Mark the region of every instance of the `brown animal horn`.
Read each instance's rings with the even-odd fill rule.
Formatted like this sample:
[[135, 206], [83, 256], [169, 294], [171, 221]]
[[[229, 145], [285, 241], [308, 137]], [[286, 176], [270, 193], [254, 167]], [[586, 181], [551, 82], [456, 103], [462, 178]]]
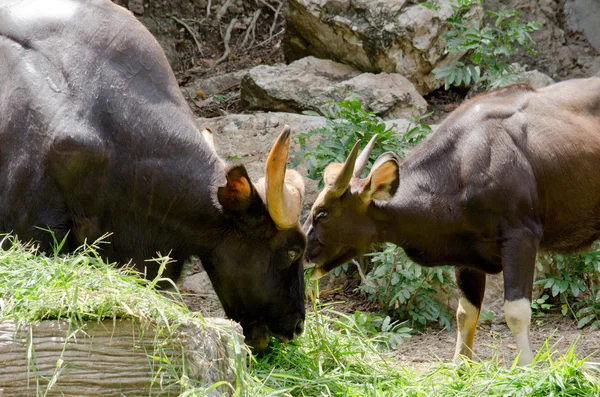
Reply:
[[288, 156], [290, 141], [290, 127], [286, 124], [282, 132], [273, 146], [267, 159], [265, 169], [265, 198], [268, 211], [275, 224], [281, 229], [285, 229], [290, 228], [297, 224], [300, 216], [302, 196], [304, 192], [302, 179], [293, 178], [292, 183], [286, 183], [286, 165]]
[[360, 178], [368, 162], [370, 156], [375, 144], [379, 134], [375, 134], [364, 149], [360, 154], [357, 159], [353, 174], [354, 178]]
[[332, 189], [335, 193], [339, 195], [343, 194], [346, 190], [350, 182], [354, 169], [360, 145], [360, 141], [357, 141], [351, 151], [336, 178]]

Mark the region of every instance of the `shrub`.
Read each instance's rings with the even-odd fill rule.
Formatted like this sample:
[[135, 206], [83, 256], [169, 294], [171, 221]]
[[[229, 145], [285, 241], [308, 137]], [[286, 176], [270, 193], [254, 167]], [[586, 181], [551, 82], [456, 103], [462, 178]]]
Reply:
[[541, 284], [547, 292], [534, 302], [533, 308], [539, 310], [548, 309], [554, 305], [559, 305], [563, 315], [571, 315], [577, 320], [579, 329], [589, 324], [593, 328], [600, 327], [600, 287], [597, 276], [600, 272], [600, 244], [596, 243], [591, 251], [583, 253], [569, 254], [554, 254], [550, 256], [546, 256], [543, 260], [557, 270], [557, 274], [546, 274], [544, 278], [538, 279], [535, 284]]
[[[296, 138], [301, 151], [293, 153], [296, 157], [296, 161], [292, 163], [293, 168], [305, 160], [308, 177], [314, 180], [321, 180], [323, 171], [327, 165], [334, 162], [343, 163], [356, 142], [360, 141], [363, 148], [376, 133], [378, 135], [367, 170], [372, 164], [374, 159], [385, 152], [392, 151], [401, 156], [407, 148], [413, 146], [432, 130], [428, 125], [421, 123], [421, 119], [429, 116], [429, 114], [422, 116], [413, 116], [411, 126], [402, 136], [386, 126], [385, 122], [377, 115], [363, 109], [361, 103], [355, 100], [346, 100], [336, 103], [331, 102], [319, 109], [321, 114], [327, 119], [326, 126], [300, 134]], [[311, 111], [305, 111], [306, 115], [319, 115], [319, 113]]]
[[364, 276], [363, 284], [358, 288], [368, 294], [370, 300], [376, 301], [385, 313], [394, 319], [407, 320], [410, 325], [422, 330], [428, 322], [436, 322], [442, 327], [450, 329], [452, 317], [445, 305], [438, 298], [441, 291], [450, 294], [454, 294], [455, 285], [454, 278], [454, 272], [448, 267], [426, 268], [412, 262], [401, 249], [392, 244], [386, 243], [383, 250], [379, 252], [368, 254], [372, 259], [373, 269]]
[[454, 14], [446, 21], [452, 25], [452, 29], [441, 36], [445, 43], [445, 52], [452, 54], [469, 53], [470, 57], [468, 62], [455, 61], [445, 67], [437, 68], [432, 71], [437, 79], [443, 80], [446, 91], [452, 86], [468, 86], [473, 83], [482, 82], [488, 90], [500, 87], [514, 82], [515, 73], [509, 61], [516, 50], [520, 47], [533, 54], [536, 52], [529, 46], [533, 42], [530, 33], [539, 29], [539, 22], [518, 23], [522, 11], [512, 10], [506, 10], [497, 12], [487, 11], [490, 16], [495, 19], [493, 25], [486, 25], [480, 26], [477, 21], [466, 22], [465, 16], [474, 4], [483, 3], [483, 0], [456, 0], [454, 7]]

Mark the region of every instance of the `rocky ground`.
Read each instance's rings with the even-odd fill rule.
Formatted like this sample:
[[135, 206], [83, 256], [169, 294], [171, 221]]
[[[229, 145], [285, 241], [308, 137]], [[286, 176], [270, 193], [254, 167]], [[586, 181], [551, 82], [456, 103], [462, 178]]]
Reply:
[[[209, 125], [214, 130], [217, 149], [224, 159], [247, 163], [251, 177], [255, 178], [261, 174], [267, 150], [284, 123], [291, 123], [293, 131], [305, 131], [323, 124], [322, 119], [284, 113], [261, 113], [255, 109], [266, 109], [288, 112], [298, 112], [303, 108], [314, 108], [318, 105], [310, 103], [315, 97], [338, 100], [344, 95], [344, 89], [358, 90], [357, 73], [349, 69], [345, 76], [322, 69], [316, 77], [302, 75], [305, 65], [300, 64], [300, 71], [291, 73], [286, 69], [272, 69], [273, 65], [284, 64], [284, 41], [286, 30], [287, 0], [187, 0], [162, 1], [121, 0], [122, 4], [133, 10], [161, 43], [192, 109], [199, 118], [198, 125]], [[538, 54], [534, 55], [521, 51], [514, 60], [525, 69], [538, 71], [557, 81], [594, 75], [600, 72], [600, 43], [591, 44], [600, 34], [584, 23], [586, 12], [577, 9], [587, 5], [590, 15], [600, 15], [600, 8], [591, 1], [563, 0], [489, 0], [484, 3], [487, 10], [516, 9], [523, 11], [522, 19], [526, 21], [537, 20], [541, 25], [540, 30], [532, 34]], [[534, 346], [539, 349], [544, 337], [551, 335], [561, 352], [581, 333], [578, 350], [581, 355], [592, 354], [598, 359], [600, 331], [578, 331], [573, 321], [558, 315], [536, 319], [533, 331]], [[402, 363], [411, 364], [436, 361], [436, 357], [444, 361], [453, 355], [455, 334], [430, 328], [426, 333], [416, 335], [398, 348], [398, 357]], [[287, 74], [292, 82], [304, 78], [307, 84], [318, 78], [324, 78], [319, 90], [296, 91], [293, 99], [282, 89], [271, 88], [267, 100], [255, 94], [252, 101], [242, 99], [243, 76], [252, 75], [252, 82], [269, 81]], [[361, 99], [396, 126], [404, 125], [398, 117], [405, 117], [403, 98], [389, 94], [386, 90], [393, 82], [373, 83], [369, 81]], [[412, 91], [406, 95], [434, 112], [427, 122], [437, 124], [461, 103], [469, 92], [465, 89], [437, 89], [422, 95]], [[477, 354], [483, 359], [487, 359], [497, 352], [502, 359], [513, 356], [513, 342], [509, 330], [502, 324], [483, 325], [478, 329]], [[182, 289], [191, 308], [212, 316], [223, 316], [217, 299], [208, 287], [200, 294], [198, 285], [211, 285], [196, 263]], [[335, 281], [330, 282], [332, 288], [325, 288], [327, 299], [343, 300], [342, 311], [376, 310], [375, 306], [353, 290], [354, 283], [340, 290], [335, 290]], [[316, 184], [310, 182], [307, 189], [308, 202], [316, 192]], [[279, 94], [277, 105], [268, 101]]]

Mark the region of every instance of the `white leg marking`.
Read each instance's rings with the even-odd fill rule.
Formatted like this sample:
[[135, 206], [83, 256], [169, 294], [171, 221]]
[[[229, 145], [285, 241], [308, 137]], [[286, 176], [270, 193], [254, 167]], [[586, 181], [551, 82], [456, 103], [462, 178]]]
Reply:
[[479, 310], [464, 297], [460, 297], [457, 312], [457, 326], [458, 330], [456, 347], [453, 361], [457, 364], [460, 363], [462, 355], [472, 358], [472, 351], [475, 331], [479, 314]]
[[504, 301], [504, 311], [507, 325], [513, 333], [516, 341], [517, 349], [520, 354], [518, 365], [527, 365], [531, 363], [534, 356], [531, 348], [530, 341], [529, 331], [531, 320], [531, 309], [530, 300], [523, 298], [516, 301]]

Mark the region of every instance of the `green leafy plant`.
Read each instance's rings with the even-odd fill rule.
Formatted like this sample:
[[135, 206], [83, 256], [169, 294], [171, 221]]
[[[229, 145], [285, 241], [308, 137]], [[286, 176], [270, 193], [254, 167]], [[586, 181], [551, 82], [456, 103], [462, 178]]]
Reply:
[[422, 330], [428, 322], [436, 322], [445, 329], [450, 327], [452, 317], [448, 310], [438, 298], [441, 289], [448, 294], [454, 294], [454, 273], [447, 267], [425, 268], [409, 260], [402, 250], [392, 244], [385, 243], [382, 251], [368, 254], [371, 258], [373, 266], [372, 270], [364, 276], [363, 284], [359, 286], [359, 290], [366, 292], [371, 300], [378, 302], [383, 311], [392, 318], [402, 321], [407, 321], [411, 325]]
[[214, 103], [222, 103], [227, 101], [227, 99], [224, 95], [220, 94], [217, 94], [213, 96], [211, 100]]
[[557, 274], [546, 274], [544, 278], [537, 279], [536, 283], [541, 285], [548, 292], [531, 304], [533, 308], [539, 310], [547, 310], [554, 304], [560, 305], [561, 312], [565, 315], [569, 314], [577, 320], [579, 329], [590, 324], [593, 328], [600, 327], [600, 281], [598, 275], [600, 271], [600, 244], [596, 243], [590, 252], [571, 254], [555, 254], [545, 257], [544, 261], [556, 270]]
[[353, 100], [345, 100], [337, 103], [331, 102], [319, 109], [320, 113], [309, 111], [303, 112], [308, 115], [323, 115], [328, 120], [325, 126], [298, 135], [296, 139], [301, 149], [293, 154], [297, 158], [292, 164], [293, 168], [305, 160], [308, 177], [314, 180], [322, 180], [322, 173], [326, 166], [334, 162], [344, 162], [356, 141], [360, 141], [363, 148], [373, 136], [378, 133], [378, 137], [367, 169], [369, 169], [375, 159], [384, 152], [392, 151], [403, 157], [404, 150], [417, 142], [432, 130], [426, 125], [421, 123], [421, 119], [429, 115], [413, 116], [411, 125], [408, 132], [410, 141], [405, 140], [402, 135], [387, 127], [384, 121], [374, 113], [364, 110], [360, 102]]
[[453, 86], [469, 85], [479, 82], [483, 83], [487, 90], [497, 88], [514, 82], [515, 74], [510, 62], [511, 57], [518, 48], [522, 48], [535, 55], [535, 52], [529, 45], [534, 42], [529, 34], [539, 29], [539, 22], [519, 23], [519, 17], [523, 12], [516, 10], [502, 10], [498, 12], [486, 11], [495, 20], [492, 25], [481, 25], [476, 21], [467, 22], [466, 15], [473, 5], [484, 2], [482, 0], [459, 0], [453, 5], [454, 13], [447, 21], [453, 28], [441, 36], [445, 43], [445, 52], [454, 55], [466, 52], [470, 55], [468, 62], [455, 61], [445, 67], [437, 68], [432, 71], [438, 80], [444, 80], [444, 85], [446, 90]]
[[490, 324], [493, 322], [495, 315], [493, 311], [481, 311], [479, 318], [479, 323], [486, 323]]
[[415, 4], [421, 5], [429, 9], [435, 10], [436, 11], [440, 9], [440, 7], [437, 3], [437, 0], [432, 0], [434, 1], [426, 1], [418, 2]]
[[531, 307], [535, 315], [541, 316], [544, 315], [544, 311], [548, 310], [552, 308], [552, 305], [548, 303], [549, 296], [548, 294], [544, 294], [538, 298], [533, 300], [531, 303]]
[[374, 341], [378, 344], [388, 349], [393, 349], [402, 343], [404, 339], [411, 336], [412, 329], [406, 326], [407, 322], [393, 321], [390, 316], [373, 313], [369, 313], [360, 311], [356, 311], [352, 316], [346, 316], [339, 318], [343, 324], [353, 326], [361, 330], [366, 336], [377, 337]]

